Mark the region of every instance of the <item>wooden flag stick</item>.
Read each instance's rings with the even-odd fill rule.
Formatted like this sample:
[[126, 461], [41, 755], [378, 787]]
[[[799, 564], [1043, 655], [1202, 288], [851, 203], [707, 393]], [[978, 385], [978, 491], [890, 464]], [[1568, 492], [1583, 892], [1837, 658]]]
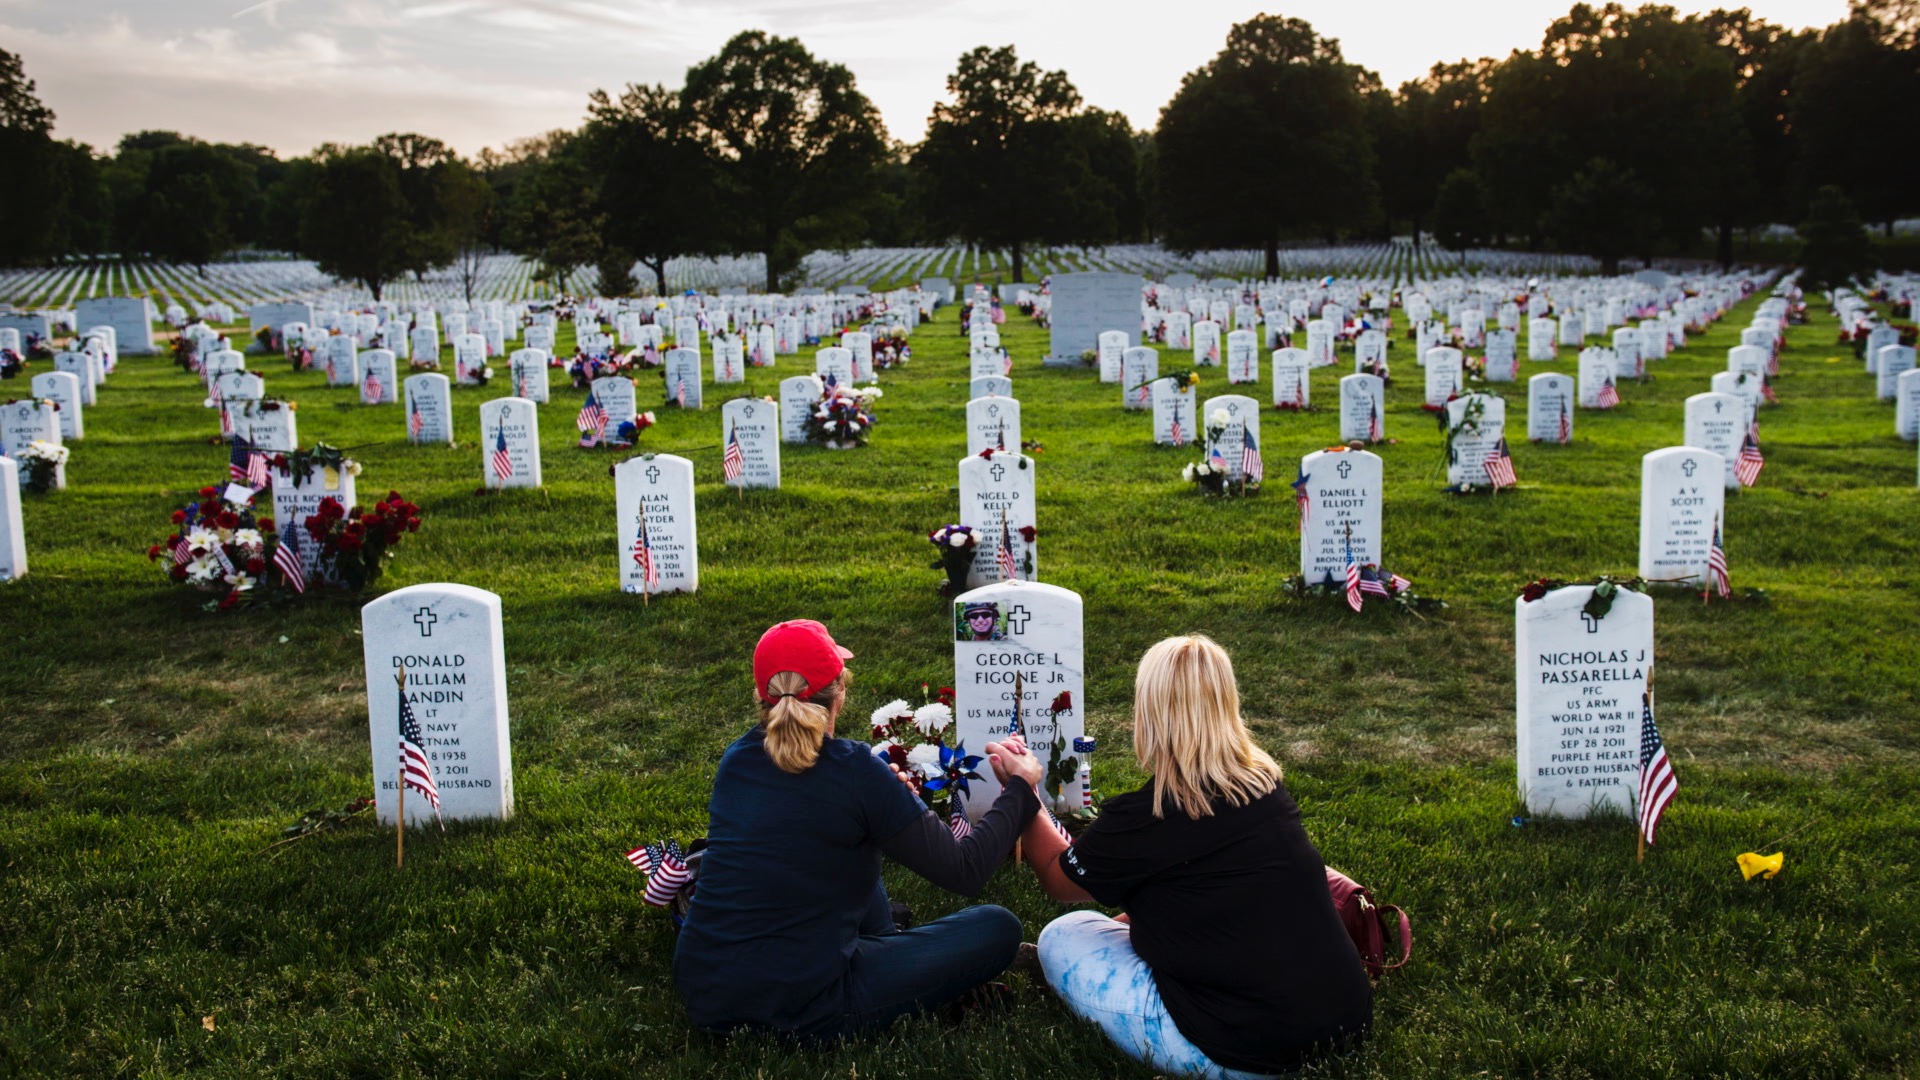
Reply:
[[[396, 817], [396, 869], [403, 867], [404, 859], [405, 791], [405, 765], [404, 754], [398, 754], [397, 759], [398, 807]], [[405, 689], [405, 670], [403, 666], [396, 668], [396, 677], [399, 693], [404, 697]]]

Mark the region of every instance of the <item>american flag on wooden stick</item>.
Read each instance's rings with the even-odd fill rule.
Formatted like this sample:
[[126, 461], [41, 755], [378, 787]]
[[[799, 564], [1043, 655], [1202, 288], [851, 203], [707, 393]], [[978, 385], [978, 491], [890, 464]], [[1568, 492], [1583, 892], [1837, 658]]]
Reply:
[[1243, 426], [1242, 437], [1241, 470], [1247, 482], [1259, 484], [1264, 481], [1264, 464], [1259, 449], [1257, 439], [1250, 426]]
[[1506, 440], [1502, 437], [1496, 444], [1495, 448], [1482, 464], [1490, 482], [1496, 490], [1515, 486], [1517, 481], [1513, 464]]
[[722, 457], [723, 474], [725, 482], [731, 484], [740, 480], [744, 466], [743, 452], [737, 438], [737, 427], [730, 427], [728, 438]]
[[1361, 570], [1354, 557], [1351, 542], [1351, 526], [1349, 525], [1346, 534], [1345, 594], [1347, 602], [1352, 609], [1357, 612], [1361, 611], [1364, 603], [1361, 587]]
[[1638, 792], [1638, 827], [1645, 844], [1654, 844], [1656, 830], [1666, 809], [1676, 795], [1678, 785], [1651, 709], [1651, 693], [1644, 692], [1640, 752], [1641, 777]]
[[681, 375], [676, 381], [674, 400], [677, 406], [685, 409], [687, 400], [687, 390], [685, 378]]
[[298, 593], [304, 594], [306, 583], [304, 563], [298, 547], [298, 533], [302, 525], [290, 525], [280, 536], [273, 558], [274, 565], [281, 573], [285, 582]]
[[417, 397], [410, 397], [409, 430], [410, 437], [417, 439], [423, 434], [425, 425], [424, 416], [420, 408]]
[[1744, 439], [1735, 464], [1736, 476], [1742, 487], [1753, 487], [1766, 463], [1754, 434], [1749, 432]]
[[576, 426], [579, 431], [597, 435], [604, 427], [609, 417], [605, 410], [600, 404], [590, 387], [588, 396], [576, 418]]
[[1619, 394], [1610, 376], [1603, 384], [1596, 398], [1597, 407], [1607, 409], [1618, 406], [1621, 401]]
[[420, 726], [412, 711], [403, 684], [398, 693], [398, 729], [402, 782], [407, 789], [414, 790], [425, 796], [433, 808], [437, 820], [440, 816], [441, 800], [428, 758], [422, 746], [423, 736]]
[[377, 404], [381, 402], [384, 391], [384, 387], [377, 374], [370, 372], [365, 381], [365, 395], [369, 404]]
[[644, 586], [649, 592], [658, 586], [659, 576], [655, 558], [651, 550], [650, 539], [645, 516], [645, 505], [642, 501], [639, 512], [640, 519], [635, 540], [632, 547], [632, 558], [639, 566], [642, 572]]
[[514, 472], [511, 456], [504, 435], [504, 419], [497, 424], [495, 448], [489, 458], [493, 475], [501, 482], [513, 476]]
[[1005, 511], [1002, 510], [1002, 530], [997, 555], [998, 563], [1005, 580], [1019, 580], [1018, 565], [1013, 549], [1011, 534]]
[[1703, 598], [1707, 595], [1708, 589], [1723, 598], [1730, 596], [1730, 581], [1727, 558], [1723, 548], [1720, 525], [1716, 516], [1707, 566], [1707, 589], [1703, 589]]
[[1558, 428], [1558, 442], [1562, 444], [1569, 443], [1571, 438], [1571, 421], [1570, 412], [1566, 402], [1563, 397]]
[[1370, 410], [1368, 436], [1368, 442], [1380, 442], [1383, 436], [1383, 430], [1382, 419], [1378, 402], [1370, 399]]
[[1302, 467], [1298, 477], [1291, 485], [1295, 492], [1295, 499], [1298, 509], [1298, 520], [1299, 530], [1304, 534], [1309, 518], [1311, 500], [1308, 489], [1309, 476]]

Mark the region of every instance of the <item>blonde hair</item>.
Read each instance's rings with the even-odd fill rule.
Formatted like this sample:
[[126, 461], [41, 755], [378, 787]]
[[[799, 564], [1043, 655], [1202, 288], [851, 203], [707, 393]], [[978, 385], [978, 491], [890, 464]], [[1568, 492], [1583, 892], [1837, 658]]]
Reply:
[[1140, 662], [1136, 676], [1134, 738], [1137, 761], [1155, 778], [1153, 816], [1163, 817], [1166, 800], [1193, 819], [1212, 815], [1212, 798], [1224, 798], [1230, 805], [1241, 806], [1273, 791], [1282, 775], [1279, 765], [1253, 741], [1240, 716], [1238, 691], [1230, 657], [1221, 646], [1201, 634], [1164, 639], [1149, 649]]
[[768, 680], [767, 691], [777, 697], [771, 705], [761, 700], [762, 721], [766, 729], [765, 749], [773, 763], [784, 772], [797, 774], [811, 767], [817, 759], [822, 742], [831, 733], [833, 720], [844, 696], [850, 675], [844, 669], [833, 682], [805, 700], [797, 696], [807, 691], [807, 679], [797, 672], [785, 671], [777, 673]]

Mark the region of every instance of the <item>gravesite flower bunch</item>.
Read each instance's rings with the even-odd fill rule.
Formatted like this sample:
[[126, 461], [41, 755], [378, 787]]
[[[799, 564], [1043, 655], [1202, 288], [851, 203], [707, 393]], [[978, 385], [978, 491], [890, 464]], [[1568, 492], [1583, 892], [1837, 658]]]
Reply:
[[617, 449], [631, 448], [643, 432], [656, 424], [656, 417], [652, 411], [638, 413], [635, 417], [620, 422], [614, 429], [605, 436], [603, 445]]
[[420, 508], [393, 490], [370, 509], [356, 506], [350, 510], [331, 496], [322, 500], [317, 509], [302, 522], [308, 535], [301, 539], [301, 550], [317, 552], [316, 559], [324, 581], [356, 594], [379, 579], [400, 541], [409, 533], [417, 532], [421, 523]]
[[147, 553], [150, 561], [168, 560], [167, 572], [171, 581], [218, 597], [207, 604], [207, 610], [228, 610], [258, 598], [271, 562], [268, 540], [278, 541], [271, 518], [256, 518], [252, 506], [254, 489], [232, 483], [224, 489], [210, 485], [199, 490], [198, 499], [173, 512], [171, 518], [175, 530], [164, 543], [150, 546]]
[[44, 337], [36, 333], [28, 332], [25, 336], [24, 343], [28, 360], [52, 360], [55, 354], [52, 344]]
[[956, 595], [965, 590], [967, 577], [973, 564], [975, 551], [979, 545], [979, 536], [971, 527], [957, 523], [940, 526], [928, 534], [928, 540], [939, 550], [939, 557], [931, 567], [945, 571], [948, 580], [942, 586], [943, 593]]
[[0, 348], [0, 378], [9, 379], [15, 378], [29, 366], [26, 359], [18, 352], [10, 348]]
[[69, 452], [67, 447], [40, 440], [33, 440], [14, 456], [21, 469], [22, 478], [21, 483], [22, 489], [32, 494], [44, 494], [54, 488], [59, 468], [68, 460]]
[[566, 367], [575, 389], [586, 389], [595, 379], [626, 374], [637, 365], [636, 354], [631, 353], [621, 357], [609, 356], [594, 356], [580, 353]]
[[819, 443], [830, 449], [848, 449], [867, 446], [874, 421], [871, 411], [872, 404], [883, 396], [881, 389], [875, 386], [857, 388], [834, 386], [825, 388], [808, 422], [807, 435], [809, 441]]
[[[977, 770], [984, 759], [979, 754], [970, 754], [961, 742], [947, 743], [953, 722], [954, 690], [944, 686], [934, 693], [930, 684], [922, 683], [923, 705], [916, 709], [903, 700], [894, 700], [873, 711], [871, 719], [873, 754], [898, 768], [920, 800], [943, 819], [964, 821], [965, 799], [971, 794], [970, 781], [982, 779]], [[956, 833], [962, 827], [953, 823]]]

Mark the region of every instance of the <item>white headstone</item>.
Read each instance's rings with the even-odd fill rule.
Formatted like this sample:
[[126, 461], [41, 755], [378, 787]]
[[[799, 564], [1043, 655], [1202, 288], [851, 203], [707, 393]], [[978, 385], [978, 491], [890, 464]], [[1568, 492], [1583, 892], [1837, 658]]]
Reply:
[[969, 399], [988, 397], [1013, 397], [1013, 389], [1011, 379], [1003, 376], [972, 378], [969, 383]]
[[959, 462], [960, 522], [971, 527], [979, 538], [968, 582], [972, 588], [1004, 579], [997, 557], [1001, 546], [1003, 514], [1020, 581], [1033, 581], [1037, 575], [1037, 543], [1024, 540], [1021, 529], [1037, 527], [1035, 470], [1033, 461], [1015, 451], [986, 458], [974, 455]]
[[782, 419], [781, 436], [783, 442], [794, 444], [806, 443], [808, 421], [823, 392], [822, 382], [816, 376], [794, 376], [780, 382], [780, 414]]
[[1545, 362], [1554, 360], [1557, 354], [1556, 337], [1558, 326], [1553, 318], [1533, 318], [1528, 321], [1527, 357], [1530, 362]]
[[[278, 533], [285, 535], [291, 530], [302, 530], [305, 519], [317, 511], [323, 501], [330, 498], [336, 500], [346, 512], [351, 512], [356, 505], [356, 481], [351, 472], [315, 464], [304, 474], [295, 473], [289, 463], [273, 468], [272, 497], [273, 515]], [[318, 580], [337, 582], [337, 571], [310, 553], [306, 560], [306, 574], [310, 582]], [[306, 553], [306, 532], [298, 533], [303, 542], [302, 549]]]
[[617, 432], [623, 423], [633, 420], [638, 415], [637, 396], [633, 380], [625, 376], [606, 376], [593, 380], [590, 385], [590, 392], [607, 415], [607, 424], [603, 430], [610, 433]]
[[453, 341], [453, 348], [456, 383], [463, 386], [480, 385], [486, 368], [486, 342], [482, 335], [475, 333], [465, 333], [456, 336]]
[[1425, 395], [1424, 402], [1428, 407], [1437, 409], [1444, 406], [1448, 400], [1465, 392], [1464, 358], [1460, 349], [1443, 346], [1429, 351], [1425, 363]]
[[1347, 559], [1347, 543], [1350, 535], [1354, 560], [1357, 565], [1381, 564], [1383, 549], [1382, 517], [1384, 462], [1379, 456], [1364, 450], [1323, 450], [1310, 453], [1301, 458], [1300, 473], [1305, 479], [1306, 506], [1302, 509], [1300, 573], [1309, 585], [1343, 581]]
[[288, 402], [272, 401], [245, 402], [234, 416], [235, 433], [256, 449], [280, 453], [292, 453], [298, 446], [296, 412]]
[[664, 370], [666, 402], [688, 410], [698, 410], [703, 408], [703, 390], [700, 352], [690, 348], [677, 347], [666, 353]]
[[1376, 444], [1384, 440], [1384, 382], [1377, 376], [1366, 374], [1345, 375], [1339, 382], [1340, 398], [1340, 438], [1342, 442], [1360, 441]]
[[1897, 344], [1883, 347], [1879, 352], [1878, 365], [1875, 372], [1877, 398], [1882, 401], [1895, 400], [1899, 377], [1916, 366], [1915, 357], [1916, 351], [1914, 347]]
[[742, 338], [734, 334], [717, 335], [712, 338], [712, 358], [713, 380], [718, 384], [736, 384], [745, 382], [746, 357]]
[[1646, 371], [1640, 331], [1634, 328], [1622, 327], [1615, 330], [1611, 339], [1615, 364], [1615, 375], [1617, 379], [1638, 378]]
[[1517, 337], [1512, 330], [1499, 329], [1487, 333], [1485, 348], [1485, 380], [1491, 383], [1509, 383], [1517, 380], [1518, 370]]
[[[1046, 763], [1058, 741], [1063, 759], [1072, 756], [1072, 741], [1085, 735], [1083, 603], [1077, 593], [1048, 584], [1020, 581], [989, 584], [956, 597], [953, 610], [955, 646], [955, 738], [971, 754], [984, 754], [985, 743], [1007, 737], [1012, 717], [1016, 677], [1021, 687], [1020, 724], [1027, 746]], [[982, 781], [972, 781], [965, 809], [976, 820], [990, 808], [999, 788], [989, 769], [981, 768]], [[1071, 809], [1083, 804], [1078, 780], [1062, 784], [1059, 804]]]
[[1754, 422], [1762, 397], [1761, 388], [1764, 384], [1764, 378], [1730, 371], [1715, 373], [1710, 380], [1711, 392], [1732, 394], [1743, 399], [1747, 405], [1747, 415], [1749, 426]]
[[407, 430], [409, 442], [415, 445], [452, 445], [454, 439], [449, 378], [442, 374], [429, 372], [410, 376], [404, 382], [404, 393], [407, 416]]
[[1196, 322], [1192, 328], [1192, 359], [1195, 367], [1204, 367], [1217, 366], [1222, 359], [1221, 338], [1221, 328], [1219, 323], [1209, 319]]
[[537, 408], [534, 402], [521, 398], [509, 397], [489, 400], [480, 406], [480, 442], [483, 485], [490, 488], [536, 488], [541, 487], [542, 477]]
[[424, 362], [437, 362], [440, 356], [440, 341], [437, 331], [430, 326], [422, 326], [413, 330], [409, 335], [412, 358]]
[[1769, 365], [1770, 354], [1767, 349], [1746, 345], [1734, 347], [1728, 350], [1728, 371], [1745, 372], [1757, 376], [1764, 375]]
[[1581, 585], [1559, 588], [1530, 603], [1516, 598], [1516, 756], [1519, 792], [1529, 815], [1581, 818], [1603, 808], [1624, 815], [1632, 815], [1638, 785], [1641, 708], [1653, 663], [1653, 600], [1642, 593], [1619, 589], [1604, 617], [1595, 618], [1584, 611], [1595, 587]]
[[1159, 352], [1151, 347], [1134, 346], [1125, 350], [1122, 360], [1121, 382], [1123, 407], [1130, 411], [1148, 410], [1152, 399], [1152, 389], [1147, 385], [1159, 377]]
[[[619, 463], [615, 469], [618, 520], [617, 555], [623, 592], [655, 594], [696, 591], [698, 582], [698, 555], [692, 463], [676, 455], [641, 455]], [[648, 586], [639, 554], [644, 536], [644, 549], [651, 554], [658, 583]]]
[[[1733, 461], [1739, 452], [1747, 431], [1747, 406], [1737, 395], [1710, 392], [1692, 395], [1686, 399], [1684, 409], [1684, 442], [1686, 446], [1712, 451], [1728, 462]], [[1735, 470], [1725, 469], [1724, 483], [1728, 489], [1737, 489], [1739, 484]]]
[[1716, 529], [1724, 536], [1725, 459], [1710, 451], [1684, 446], [1656, 450], [1643, 456], [1641, 504], [1639, 575], [1647, 580], [1702, 585], [1707, 581], [1707, 564]]
[[1920, 440], [1920, 369], [1905, 371], [1897, 378], [1895, 398], [1896, 408], [1896, 432], [1900, 438], [1909, 441]]
[[1276, 349], [1271, 359], [1273, 404], [1278, 408], [1303, 409], [1311, 406], [1310, 367], [1305, 349], [1289, 348]]
[[838, 346], [821, 348], [817, 351], [815, 359], [816, 374], [823, 379], [832, 376], [840, 388], [850, 386], [854, 380], [853, 354], [850, 350]]
[[852, 376], [855, 380], [864, 381], [874, 379], [874, 366], [871, 334], [865, 331], [854, 331], [841, 334], [841, 346], [849, 351], [851, 358]]
[[780, 485], [780, 407], [776, 403], [757, 398], [744, 398], [727, 401], [722, 408], [722, 437], [723, 454], [727, 439], [737, 439], [742, 458], [741, 477], [733, 484], [740, 487], [777, 489]]
[[1235, 384], [1256, 384], [1259, 380], [1259, 339], [1253, 330], [1236, 330], [1227, 335], [1227, 368], [1228, 382]]
[[1184, 446], [1200, 442], [1203, 437], [1200, 419], [1197, 414], [1197, 397], [1191, 385], [1176, 382], [1173, 377], [1163, 377], [1153, 382], [1150, 387], [1153, 416], [1154, 442], [1160, 445]]
[[1226, 463], [1230, 482], [1239, 483], [1245, 480], [1243, 453], [1249, 435], [1257, 449], [1263, 446], [1260, 437], [1260, 407], [1257, 400], [1249, 396], [1234, 394], [1207, 398], [1202, 405], [1205, 437], [1211, 440], [1210, 450], [1217, 450]]
[[33, 376], [31, 383], [32, 396], [37, 399], [54, 401], [58, 407], [56, 415], [63, 440], [69, 441], [84, 439], [84, 424], [81, 380], [75, 374], [65, 371], [50, 371]]
[[[440, 817], [445, 820], [502, 819], [513, 815], [514, 793], [501, 600], [496, 594], [461, 584], [422, 584], [397, 590], [365, 604], [361, 615], [376, 810], [383, 824], [397, 822], [400, 808], [398, 731], [400, 671], [405, 673], [405, 692], [440, 800]], [[409, 824], [433, 822], [435, 812], [423, 794], [409, 790], [404, 800]]]
[[976, 455], [988, 448], [1015, 453], [1021, 452], [1022, 435], [1020, 402], [1013, 397], [988, 397], [967, 402], [966, 410], [967, 454]]
[[1562, 373], [1543, 373], [1532, 376], [1529, 381], [1528, 414], [1528, 438], [1535, 442], [1558, 444], [1570, 443], [1572, 436], [1576, 389], [1574, 378]]
[[[1486, 470], [1486, 463], [1504, 439], [1506, 401], [1490, 394], [1475, 391], [1448, 402], [1446, 406], [1450, 437], [1447, 473], [1449, 486], [1457, 488], [1492, 487], [1492, 482]], [[1477, 405], [1478, 418], [1469, 418]]]
[[0, 582], [17, 580], [27, 574], [27, 560], [20, 494], [19, 466], [11, 457], [0, 457]]
[[1124, 331], [1110, 330], [1099, 333], [1097, 348], [1100, 381], [1105, 383], [1119, 382], [1121, 378], [1123, 357], [1131, 343], [1130, 335]]
[[1311, 366], [1315, 368], [1330, 366], [1335, 362], [1334, 347], [1334, 330], [1332, 324], [1323, 319], [1309, 320], [1307, 327], [1307, 341], [1306, 348]]
[[1581, 350], [1578, 363], [1578, 403], [1581, 408], [1595, 409], [1611, 407], [1602, 403], [1602, 395], [1608, 387], [1613, 387], [1616, 374], [1616, 359], [1611, 349], [1595, 347]]
[[509, 358], [509, 375], [513, 395], [541, 404], [550, 402], [549, 367], [550, 354], [544, 349], [535, 347], [526, 347], [513, 351]]
[[328, 375], [328, 385], [334, 387], [358, 386], [359, 380], [358, 351], [353, 338], [347, 335], [336, 335], [326, 339], [326, 353], [324, 357], [315, 357]]
[[362, 403], [370, 405], [393, 403], [399, 401], [400, 391], [397, 370], [397, 358], [391, 350], [375, 349], [360, 354], [362, 369], [360, 389]]

